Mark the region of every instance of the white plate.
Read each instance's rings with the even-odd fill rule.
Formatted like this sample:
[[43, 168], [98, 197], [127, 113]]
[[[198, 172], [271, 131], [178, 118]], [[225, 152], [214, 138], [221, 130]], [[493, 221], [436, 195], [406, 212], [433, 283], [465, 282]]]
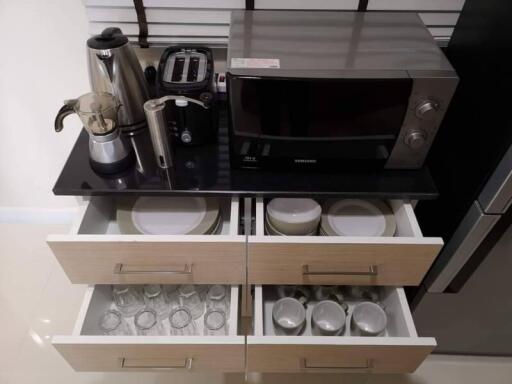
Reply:
[[396, 222], [393, 214], [391, 210], [383, 201], [375, 200], [342, 199], [344, 200], [331, 201], [326, 204], [325, 212], [322, 216], [321, 227], [326, 234], [333, 236], [367, 236], [371, 237], [384, 236], [393, 236], [396, 229]]
[[130, 234], [136, 233], [145, 234], [177, 235], [184, 234], [203, 234], [211, 231], [219, 215], [219, 207], [216, 199], [206, 199], [202, 197], [165, 197], [145, 196], [137, 199], [126, 204], [119, 204], [117, 212], [117, 220], [122, 232]]

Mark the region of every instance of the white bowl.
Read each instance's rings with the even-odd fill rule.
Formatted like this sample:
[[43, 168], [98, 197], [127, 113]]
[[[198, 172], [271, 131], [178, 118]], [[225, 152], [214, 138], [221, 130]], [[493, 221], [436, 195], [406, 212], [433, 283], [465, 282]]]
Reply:
[[268, 203], [266, 208], [268, 220], [277, 231], [290, 235], [305, 235], [315, 231], [320, 221], [322, 210], [320, 205], [314, 199], [298, 198], [275, 198]]
[[[265, 230], [268, 235], [283, 236], [297, 236], [281, 232], [275, 228], [269, 220], [268, 217], [268, 213], [265, 218]], [[310, 233], [298, 234], [301, 236], [316, 236], [317, 234], [317, 228], [315, 227], [313, 231], [309, 232]]]

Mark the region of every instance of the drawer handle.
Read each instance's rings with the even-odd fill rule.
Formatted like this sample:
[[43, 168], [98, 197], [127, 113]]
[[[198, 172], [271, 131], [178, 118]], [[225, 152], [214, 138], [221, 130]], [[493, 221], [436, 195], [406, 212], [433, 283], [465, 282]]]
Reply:
[[142, 365], [138, 364], [136, 365], [132, 365], [127, 363], [128, 359], [124, 358], [121, 358], [121, 368], [126, 369], [156, 369], [165, 370], [170, 369], [168, 370], [180, 369], [191, 370], [192, 366], [193, 358], [185, 358], [183, 365]]
[[150, 274], [183, 275], [192, 275], [192, 264], [187, 264], [180, 270], [156, 270], [158, 269], [152, 270], [135, 270], [129, 269], [131, 270], [125, 270], [126, 266], [121, 263], [117, 263], [114, 267], [114, 274], [122, 274], [126, 275], [131, 274]]
[[377, 265], [370, 265], [367, 271], [309, 271], [309, 265], [305, 264], [302, 268], [302, 275], [315, 276], [343, 275], [362, 276], [377, 276], [378, 272]]
[[337, 370], [341, 371], [346, 370], [369, 370], [373, 368], [373, 362], [371, 359], [367, 359], [365, 365], [351, 366], [321, 366], [309, 365], [306, 358], [305, 358], [301, 360], [301, 369], [304, 370]]

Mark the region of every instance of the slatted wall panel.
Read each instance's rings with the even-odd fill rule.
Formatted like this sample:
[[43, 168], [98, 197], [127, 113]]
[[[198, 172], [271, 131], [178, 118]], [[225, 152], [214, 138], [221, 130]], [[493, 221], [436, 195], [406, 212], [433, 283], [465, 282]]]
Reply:
[[[200, 43], [212, 46], [226, 46], [229, 31], [230, 13], [232, 9], [245, 9], [246, 0], [144, 0], [148, 25], [148, 41], [153, 46], [168, 45], [174, 43]], [[367, 0], [367, 11], [386, 11], [419, 12], [421, 18], [432, 34], [441, 45], [447, 44], [465, 0]], [[89, 21], [91, 34], [99, 34], [106, 26], [119, 26], [132, 41], [136, 41], [139, 29], [135, 9], [132, 0], [84, 0]], [[338, 10], [357, 10], [361, 0], [254, 0], [255, 9]]]

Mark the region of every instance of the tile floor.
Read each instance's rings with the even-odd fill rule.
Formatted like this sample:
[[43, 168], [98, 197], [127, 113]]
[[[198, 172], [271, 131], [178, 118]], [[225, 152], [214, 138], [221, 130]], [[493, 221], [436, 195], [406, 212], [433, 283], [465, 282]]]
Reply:
[[[86, 286], [71, 285], [45, 243], [47, 233], [59, 233], [67, 230], [65, 225], [21, 224], [0, 223], [0, 384], [70, 384], [163, 383], [184, 384], [206, 383], [213, 384], [221, 383], [232, 384], [245, 382], [243, 375], [231, 374], [137, 373], [75, 373], [51, 346], [51, 335], [71, 333]], [[251, 374], [248, 378], [249, 382], [268, 384], [288, 382], [302, 383], [373, 384], [458, 384], [487, 383], [492, 384], [511, 383], [512, 373], [512, 359], [445, 356], [433, 355], [412, 375], [335, 375], [319, 374], [283, 375]]]

